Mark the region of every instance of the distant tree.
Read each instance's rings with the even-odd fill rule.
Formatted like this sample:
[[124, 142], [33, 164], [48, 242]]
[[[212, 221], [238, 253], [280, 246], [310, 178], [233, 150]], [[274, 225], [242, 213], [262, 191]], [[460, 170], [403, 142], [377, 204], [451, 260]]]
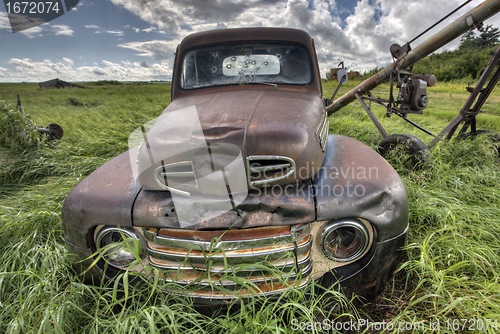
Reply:
[[101, 81], [93, 82], [92, 84], [97, 86], [114, 85], [120, 85], [124, 84], [120, 82], [115, 80], [99, 80]]
[[500, 33], [499, 28], [494, 28], [490, 25], [488, 25], [485, 29], [484, 28], [479, 36], [480, 42], [481, 40], [480, 47], [486, 47], [493, 46], [499, 43], [499, 41]]
[[472, 30], [468, 30], [466, 33], [465, 32], [461, 38], [460, 43], [460, 48], [465, 48], [470, 47], [471, 42], [476, 38], [475, 30], [471, 29]]
[[423, 59], [415, 64], [412, 72], [416, 74], [426, 73], [430, 73], [434, 74], [439, 82], [464, 79], [471, 80], [475, 80], [479, 78], [491, 58], [488, 52], [496, 50], [496, 46], [490, 46], [492, 47], [478, 48], [465, 48], [457, 50], [433, 54]]
[[461, 44], [459, 48], [461, 50], [469, 49], [482, 48], [493, 46], [500, 42], [499, 38], [500, 34], [499, 28], [493, 28], [492, 25], [489, 25], [484, 28], [480, 29], [481, 33], [477, 37], [475, 31], [471, 30], [467, 31], [461, 38]]

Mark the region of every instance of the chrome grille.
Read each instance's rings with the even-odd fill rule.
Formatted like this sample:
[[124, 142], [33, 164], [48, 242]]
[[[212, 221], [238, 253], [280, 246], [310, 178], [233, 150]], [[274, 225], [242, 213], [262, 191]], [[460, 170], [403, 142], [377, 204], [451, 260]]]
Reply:
[[[303, 285], [302, 280], [309, 275], [312, 269], [312, 246], [311, 223], [293, 226], [264, 227], [249, 229], [218, 231], [198, 231], [175, 229], [143, 229], [144, 236], [147, 241], [148, 258], [151, 265], [160, 269], [164, 280], [195, 288], [198, 294], [198, 290], [213, 290], [215, 285], [231, 291], [246, 291], [248, 286], [244, 287], [238, 279], [242, 279], [253, 287], [257, 287], [257, 293], [263, 295], [269, 294], [278, 289], [284, 281], [296, 281]], [[212, 297], [217, 298], [217, 293], [213, 292]]]
[[180, 162], [163, 165], [157, 168], [154, 173], [157, 184], [161, 187], [172, 192], [187, 196], [190, 196], [189, 189], [199, 189], [199, 186], [194, 167], [191, 161], [183, 161], [185, 162]]
[[294, 160], [288, 157], [282, 156], [249, 156], [247, 159], [247, 172], [248, 184], [251, 186], [257, 186], [271, 183], [288, 178], [290, 176], [295, 172], [296, 166]]

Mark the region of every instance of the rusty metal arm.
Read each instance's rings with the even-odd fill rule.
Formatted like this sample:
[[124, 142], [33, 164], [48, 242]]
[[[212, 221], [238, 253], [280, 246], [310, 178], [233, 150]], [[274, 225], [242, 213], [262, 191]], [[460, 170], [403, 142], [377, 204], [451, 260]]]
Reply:
[[[419, 45], [414, 49], [400, 56], [397, 63], [402, 60], [401, 68], [407, 68], [458, 37], [472, 27], [484, 21], [495, 14], [500, 11], [500, 0], [487, 0], [470, 11], [446, 27], [436, 34]], [[395, 70], [394, 64], [390, 64], [383, 69], [354, 88], [336, 100], [326, 108], [328, 115], [337, 111], [356, 99], [356, 94], [363, 94], [373, 89], [390, 78], [391, 72]]]
[[[497, 68], [500, 60], [500, 47], [499, 47], [491, 59], [471, 94], [455, 119], [454, 119], [429, 143], [428, 147], [431, 148], [440, 140], [442, 140], [446, 135], [446, 139], [451, 139], [457, 128], [461, 122], [469, 118], [469, 122], [466, 121], [461, 133], [467, 130], [470, 124], [472, 125], [474, 134], [475, 132], [475, 116], [479, 113], [481, 108], [489, 95], [500, 79], [500, 68]], [[486, 87], [485, 89], [483, 87], [495, 69], [497, 67], [496, 71]], [[470, 109], [477, 97], [480, 97], [472, 109]]]
[[372, 121], [375, 125], [383, 137], [383, 138], [387, 138], [389, 135], [380, 123], [376, 117], [370, 109], [366, 104], [360, 94], [356, 93], [355, 96], [363, 107]]

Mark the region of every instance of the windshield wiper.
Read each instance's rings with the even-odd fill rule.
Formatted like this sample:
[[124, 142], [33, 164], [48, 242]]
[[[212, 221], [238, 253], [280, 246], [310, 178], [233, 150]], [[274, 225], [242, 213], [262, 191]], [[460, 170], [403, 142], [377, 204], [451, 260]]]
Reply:
[[278, 86], [277, 85], [276, 83], [266, 82], [242, 82], [242, 84], [254, 84], [267, 85], [271, 86], [276, 90]]

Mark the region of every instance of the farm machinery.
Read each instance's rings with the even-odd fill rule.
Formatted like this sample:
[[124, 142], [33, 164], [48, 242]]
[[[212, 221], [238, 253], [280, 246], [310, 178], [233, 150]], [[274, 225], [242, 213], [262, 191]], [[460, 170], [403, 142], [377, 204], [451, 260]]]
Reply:
[[[500, 69], [499, 65], [500, 53], [500, 46], [496, 51], [491, 53], [492, 57], [477, 83], [475, 87], [466, 87], [470, 95], [456, 117], [437, 135], [408, 118], [408, 114], [422, 114], [428, 103], [427, 87], [433, 86], [437, 79], [431, 74], [412, 75], [412, 68], [414, 64], [458, 37], [468, 30], [482, 27], [482, 22], [494, 15], [500, 10], [500, 0], [488, 0], [465, 14], [424, 42], [412, 49], [410, 44], [470, 2], [469, 0], [460, 6], [409, 42], [403, 45], [394, 44], [389, 48], [393, 62], [339, 98], [333, 101], [339, 87], [347, 81], [346, 73], [342, 72], [338, 78], [339, 84], [326, 109], [329, 116], [357, 99], [384, 139], [379, 143], [378, 152], [384, 156], [393, 149], [399, 146], [409, 155], [410, 166], [414, 168], [426, 168], [430, 167], [429, 151], [438, 141], [445, 139], [451, 139], [458, 129], [458, 137], [465, 138], [481, 134], [489, 134], [496, 141], [500, 141], [500, 134], [487, 130], [476, 130], [476, 117], [500, 78]], [[427, 145], [417, 137], [409, 134], [395, 134], [389, 135], [372, 111], [371, 106], [372, 102], [382, 106], [387, 110], [385, 117], [396, 115], [425, 133], [435, 138]], [[372, 95], [371, 90], [390, 79], [390, 90], [388, 99], [377, 98]], [[399, 89], [398, 96], [394, 98], [394, 89]]]

